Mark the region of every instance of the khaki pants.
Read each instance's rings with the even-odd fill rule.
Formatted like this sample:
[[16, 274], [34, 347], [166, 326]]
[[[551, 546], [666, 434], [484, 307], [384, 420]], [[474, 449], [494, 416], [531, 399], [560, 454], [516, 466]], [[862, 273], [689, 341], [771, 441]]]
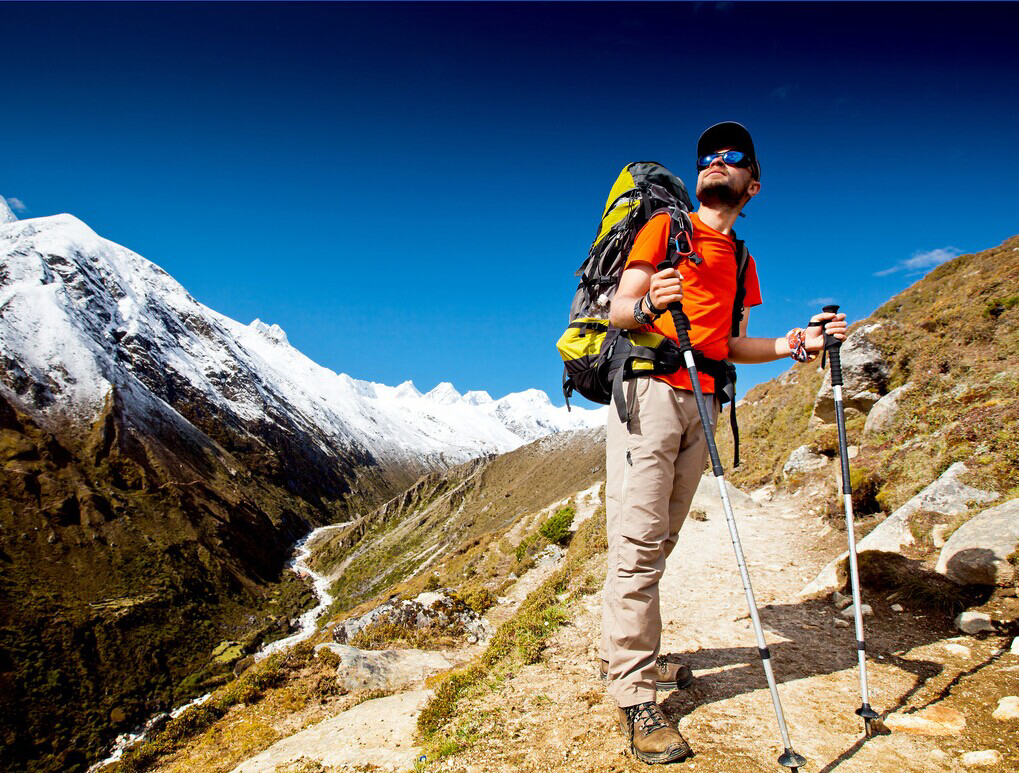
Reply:
[[[658, 379], [643, 377], [626, 384], [630, 423], [620, 423], [614, 404], [608, 410], [606, 500], [608, 552], [603, 604], [601, 657], [609, 663], [609, 692], [621, 707], [657, 700], [655, 661], [659, 653], [662, 624], [660, 610], [659, 583], [705, 467], [708, 452], [693, 392], [674, 388]], [[714, 427], [718, 409], [714, 395], [705, 395]]]

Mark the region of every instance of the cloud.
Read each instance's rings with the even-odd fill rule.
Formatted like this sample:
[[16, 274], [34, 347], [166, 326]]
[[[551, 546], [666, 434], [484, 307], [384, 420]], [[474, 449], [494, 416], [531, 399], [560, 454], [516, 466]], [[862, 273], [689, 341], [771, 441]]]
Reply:
[[961, 255], [963, 250], [950, 246], [926, 251], [917, 251], [909, 258], [901, 261], [892, 267], [874, 273], [874, 276], [882, 277], [902, 271], [911, 274], [926, 273], [926, 270], [940, 265]]
[[799, 88], [798, 84], [786, 84], [774, 89], [771, 93], [772, 96], [781, 99], [785, 99]]
[[13, 197], [5, 197], [8, 204], [12, 210], [19, 213], [23, 213], [27, 211], [27, 207], [20, 199]]
[[807, 301], [807, 305], [811, 307], [818, 308], [831, 304], [834, 304], [836, 299], [829, 297], [819, 297]]

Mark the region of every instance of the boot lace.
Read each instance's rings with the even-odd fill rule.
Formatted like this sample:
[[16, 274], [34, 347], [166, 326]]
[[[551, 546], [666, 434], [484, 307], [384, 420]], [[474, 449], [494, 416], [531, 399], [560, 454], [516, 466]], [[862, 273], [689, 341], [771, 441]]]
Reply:
[[630, 719], [633, 724], [640, 723], [642, 733], [646, 736], [660, 729], [669, 727], [669, 724], [660, 707], [655, 702], [648, 702], [626, 709]]

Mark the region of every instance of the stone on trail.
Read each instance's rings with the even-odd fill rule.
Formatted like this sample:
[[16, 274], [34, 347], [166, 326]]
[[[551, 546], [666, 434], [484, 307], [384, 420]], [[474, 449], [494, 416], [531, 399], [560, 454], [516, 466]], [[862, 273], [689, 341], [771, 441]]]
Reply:
[[835, 627], [842, 628], [849, 628], [850, 624], [847, 620], [840, 618], [835, 618], [834, 623]]
[[1013, 499], [983, 511], [959, 527], [942, 548], [936, 568], [939, 573], [960, 584], [1011, 585], [1014, 580], [1014, 570], [1007, 558], [1019, 545], [1019, 499]]
[[902, 605], [895, 603], [897, 604], [892, 604], [890, 608], [893, 612], [900, 613], [904, 611], [904, 607]]
[[[723, 513], [722, 504], [717, 481], [713, 475], [705, 474], [701, 478], [691, 504], [691, 510], [700, 510], [709, 515]], [[726, 490], [735, 515], [755, 513], [761, 510], [761, 506], [750, 496], [726, 480]]]
[[[913, 545], [915, 541], [909, 526], [909, 515], [922, 510], [948, 515], [956, 515], [967, 511], [969, 501], [987, 502], [997, 498], [999, 494], [974, 488], [961, 482], [959, 478], [968, 471], [963, 463], [957, 462], [937, 479], [895, 511], [857, 544], [857, 553], [872, 550], [900, 554], [903, 546]], [[848, 557], [848, 550], [828, 564], [809, 585], [800, 592], [801, 598], [828, 592], [842, 587], [844, 580], [840, 575], [839, 566]]]
[[1009, 652], [1014, 655], [1019, 655], [1019, 637], [1015, 637], [1012, 642]]
[[834, 591], [831, 595], [832, 603], [840, 610], [852, 604], [852, 596], [844, 594], [838, 591]]
[[955, 643], [949, 642], [944, 644], [944, 649], [950, 654], [965, 657], [970, 657], [972, 653], [969, 647]]
[[[855, 619], [855, 605], [849, 605], [840, 612], [840, 616], [847, 620]], [[873, 611], [871, 606], [867, 604], [861, 604], [860, 610], [862, 617], [869, 617], [873, 615]]]
[[997, 750], [984, 750], [964, 753], [961, 758], [962, 764], [967, 767], [993, 767], [1001, 764], [1002, 755]]
[[914, 713], [904, 714], [893, 713], [884, 719], [885, 726], [894, 733], [904, 733], [925, 736], [939, 736], [958, 735], [966, 728], [966, 717], [958, 711], [947, 706], [935, 705]]
[[986, 631], [993, 632], [995, 629], [990, 617], [986, 613], [974, 611], [965, 611], [956, 617], [954, 621], [955, 627], [965, 633], [970, 634], [974, 634]]
[[433, 693], [429, 690], [419, 690], [367, 701], [281, 740], [256, 756], [238, 765], [231, 773], [274, 773], [278, 768], [302, 762], [311, 763], [318, 762], [322, 768], [367, 768], [383, 771], [403, 771], [413, 769], [420, 752], [413, 742], [418, 714]]
[[369, 689], [397, 689], [421, 683], [430, 675], [451, 668], [452, 664], [440, 653], [408, 649], [380, 650], [364, 650], [336, 643], [324, 643], [315, 647], [316, 651], [327, 648], [340, 657], [341, 662], [337, 668], [336, 682], [348, 690]]
[[993, 718], [1000, 721], [1019, 720], [1019, 697], [1013, 696], [1007, 696], [1000, 699], [996, 708], [992, 714]]

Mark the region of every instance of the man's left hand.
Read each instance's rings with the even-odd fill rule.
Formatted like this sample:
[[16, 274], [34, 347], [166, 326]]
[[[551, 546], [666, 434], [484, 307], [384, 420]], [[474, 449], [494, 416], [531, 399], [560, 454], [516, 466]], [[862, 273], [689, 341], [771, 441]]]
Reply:
[[820, 352], [824, 346], [824, 337], [821, 327], [813, 325], [818, 322], [823, 323], [824, 331], [841, 341], [845, 341], [847, 326], [845, 313], [837, 313], [823, 312], [815, 315], [811, 318], [811, 326], [805, 330], [804, 343], [808, 352], [813, 353]]

